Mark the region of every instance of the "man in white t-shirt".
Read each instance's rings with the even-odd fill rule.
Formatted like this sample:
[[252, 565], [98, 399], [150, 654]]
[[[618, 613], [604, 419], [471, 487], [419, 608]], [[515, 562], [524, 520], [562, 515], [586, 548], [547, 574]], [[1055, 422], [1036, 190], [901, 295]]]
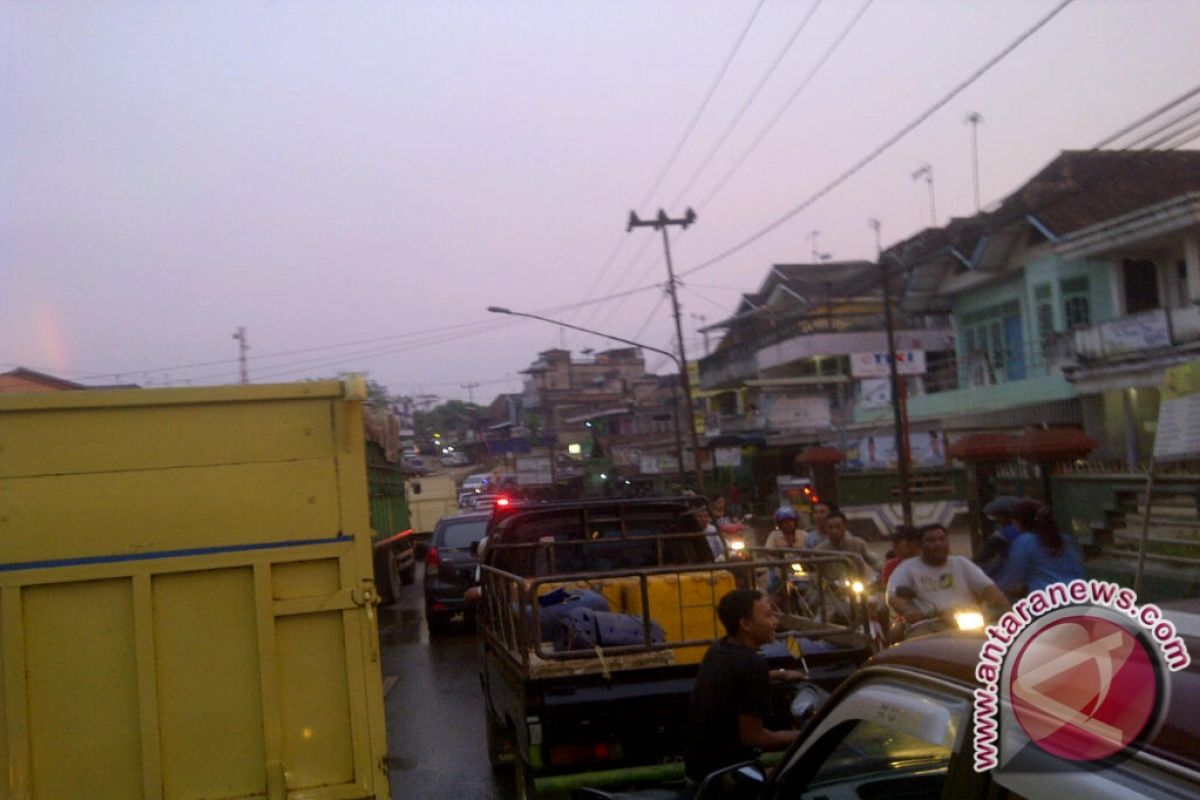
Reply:
[[[950, 555], [948, 538], [944, 526], [933, 524], [918, 529], [921, 539], [920, 557], [908, 559], [900, 563], [890, 577], [887, 590], [889, 605], [910, 624], [918, 622], [933, 613], [942, 613], [965, 607], [988, 605], [998, 614], [1007, 611], [1010, 606], [1006, 596], [978, 566], [965, 557]], [[899, 596], [896, 589], [909, 586], [916, 598], [910, 599]]]

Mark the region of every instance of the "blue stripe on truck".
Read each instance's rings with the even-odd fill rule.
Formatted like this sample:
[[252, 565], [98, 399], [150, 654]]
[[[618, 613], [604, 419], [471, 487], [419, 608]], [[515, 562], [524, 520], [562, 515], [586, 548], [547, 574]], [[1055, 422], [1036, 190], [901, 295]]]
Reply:
[[0, 564], [0, 572], [10, 572], [37, 569], [96, 564], [103, 564], [208, 555], [230, 552], [240, 552], [314, 545], [352, 542], [353, 536], [338, 536], [332, 538], [297, 540], [278, 542], [265, 542], [213, 547], [100, 556], [55, 560]]

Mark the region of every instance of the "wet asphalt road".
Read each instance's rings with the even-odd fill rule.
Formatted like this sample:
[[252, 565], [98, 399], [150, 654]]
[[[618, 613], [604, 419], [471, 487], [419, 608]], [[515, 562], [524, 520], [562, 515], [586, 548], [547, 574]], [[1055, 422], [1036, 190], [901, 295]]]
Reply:
[[511, 777], [494, 775], [487, 758], [482, 699], [478, 675], [478, 650], [474, 631], [457, 624], [446, 633], [430, 640], [423, 614], [420, 567], [415, 584], [403, 588], [399, 603], [379, 610], [382, 668], [384, 678], [391, 794], [393, 800], [429, 800], [451, 798], [470, 800], [507, 800], [512, 796]]

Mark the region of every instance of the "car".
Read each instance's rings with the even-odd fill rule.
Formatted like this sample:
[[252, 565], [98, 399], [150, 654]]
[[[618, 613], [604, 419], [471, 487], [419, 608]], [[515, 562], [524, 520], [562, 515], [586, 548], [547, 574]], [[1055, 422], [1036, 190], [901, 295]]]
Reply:
[[423, 459], [418, 456], [405, 455], [403, 460], [406, 471], [419, 476], [423, 476], [428, 474], [432, 471], [429, 466]]
[[[761, 800], [796, 797], [989, 798], [996, 800], [1147, 797], [1180, 798], [1200, 796], [1200, 720], [1194, 710], [1200, 695], [1200, 662], [1170, 674], [1169, 702], [1157, 732], [1139, 748], [1102, 769], [1080, 767], [1038, 748], [1026, 747], [1018, 757], [1028, 760], [1021, 769], [974, 771], [973, 698], [980, 685], [974, 676], [984, 638], [978, 633], [952, 632], [909, 641], [888, 649], [873, 657], [824, 704], [769, 776], [756, 761], [730, 766], [708, 776], [696, 796], [697, 800]], [[1177, 603], [1170, 614], [1191, 653], [1200, 651], [1200, 601], [1190, 601], [1190, 610]], [[604, 798], [605, 792], [590, 790], [581, 797]]]
[[464, 614], [467, 622], [471, 622], [472, 613], [463, 594], [474, 584], [478, 560], [475, 548], [486, 532], [491, 513], [474, 512], [443, 517], [437, 524], [431, 536], [425, 555], [424, 606], [427, 626], [431, 635], [443, 634], [454, 614]]
[[463, 481], [460, 489], [464, 492], [470, 492], [481, 493], [485, 491], [491, 483], [492, 477], [489, 473], [470, 474]]
[[469, 465], [470, 460], [466, 454], [461, 452], [454, 452], [441, 456], [440, 463], [444, 466], [448, 467], [461, 466]]

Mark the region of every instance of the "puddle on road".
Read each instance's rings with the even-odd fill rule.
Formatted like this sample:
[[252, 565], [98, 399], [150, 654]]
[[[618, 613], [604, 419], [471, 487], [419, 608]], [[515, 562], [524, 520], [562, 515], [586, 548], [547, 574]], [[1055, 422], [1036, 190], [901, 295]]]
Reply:
[[424, 615], [419, 609], [403, 608], [396, 606], [377, 609], [378, 617], [380, 641], [384, 644], [402, 644], [420, 642]]

